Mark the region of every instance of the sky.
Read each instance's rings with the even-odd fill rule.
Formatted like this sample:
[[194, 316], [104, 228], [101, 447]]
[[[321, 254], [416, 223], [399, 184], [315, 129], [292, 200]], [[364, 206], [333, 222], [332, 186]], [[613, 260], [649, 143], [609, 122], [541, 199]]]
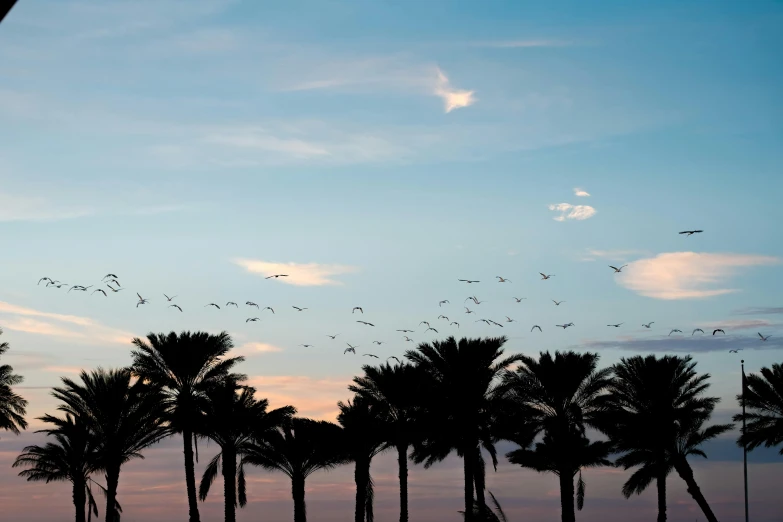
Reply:
[[[783, 360], [783, 245], [780, 241], [783, 141], [782, 5], [778, 2], [639, 2], [295, 1], [154, 0], [124, 1], [20, 0], [0, 26], [0, 328], [11, 349], [2, 359], [26, 378], [17, 391], [29, 399], [30, 428], [20, 436], [0, 433], [0, 502], [15, 521], [69, 520], [72, 513], [67, 485], [26, 484], [9, 465], [25, 444], [40, 443], [38, 416], [57, 408], [49, 389], [81, 369], [128, 365], [132, 337], [175, 330], [229, 331], [245, 360], [241, 367], [272, 407], [294, 404], [302, 416], [335, 420], [337, 401], [350, 398], [347, 386], [373, 353], [382, 359], [446, 336], [508, 336], [507, 353], [572, 350], [597, 352], [604, 367], [635, 354], [690, 353], [720, 399], [714, 422], [724, 422], [737, 412], [741, 358], [748, 373]], [[162, 522], [187, 510], [179, 441], [157, 445], [122, 471], [119, 494], [126, 521]], [[705, 447], [710, 459], [692, 461], [699, 484], [722, 522], [743, 520], [742, 457], [733, 432]], [[557, 479], [502, 463], [487, 481], [512, 520], [559, 520]], [[411, 467], [411, 519], [441, 521], [461, 508], [461, 463], [452, 458], [430, 469]], [[579, 520], [650, 520], [656, 511], [654, 490], [626, 501], [619, 492], [628, 471], [601, 469], [587, 472], [588, 494]], [[776, 485], [783, 469], [778, 452], [760, 449], [749, 454], [750, 514], [757, 522], [779, 521], [783, 506]], [[308, 508], [323, 521], [347, 520], [353, 508], [352, 470], [346, 468], [314, 475], [307, 488]], [[291, 513], [290, 486], [281, 475], [252, 470], [248, 504], [237, 520], [287, 519]], [[373, 462], [378, 522], [397, 519], [395, 456], [382, 455]], [[704, 519], [676, 474], [670, 478], [670, 521]], [[217, 488], [203, 505], [206, 520], [219, 520], [222, 500]], [[100, 282], [106, 273], [116, 274], [123, 290], [114, 294]], [[59, 289], [37, 282], [44, 276], [68, 284]], [[93, 285], [87, 292], [67, 291], [73, 284]], [[408, 343], [397, 329], [413, 329]], [[137, 306], [137, 292], [150, 303]]]

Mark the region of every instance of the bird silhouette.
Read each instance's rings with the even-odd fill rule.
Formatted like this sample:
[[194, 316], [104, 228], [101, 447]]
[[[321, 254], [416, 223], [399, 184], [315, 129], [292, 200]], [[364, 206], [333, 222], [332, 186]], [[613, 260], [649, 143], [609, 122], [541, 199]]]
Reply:
[[177, 309], [181, 312], [182, 312], [182, 310], [180, 306], [176, 304], [171, 304], [173, 305], [169, 305], [169, 307], [173, 307]]
[[649, 329], [654, 322], [650, 322], [646, 324], [641, 325], [644, 327]]
[[541, 333], [542, 331], [542, 330], [540, 326], [539, 325], [535, 325], [531, 328], [531, 333], [534, 329], [538, 328]]
[[269, 306], [266, 307], [260, 310], [262, 311], [267, 310], [267, 309], [271, 311], [274, 315], [275, 313], [275, 312], [273, 308]]
[[378, 357], [377, 355], [366, 353], [368, 354], [363, 354], [363, 356], [369, 356], [377, 359]]
[[628, 266], [627, 264], [620, 267], [619, 268], [611, 265], [608, 266], [613, 269], [615, 273], [621, 273], [622, 269]]
[[426, 329], [425, 332], [431, 330], [435, 332], [435, 333], [439, 333], [437, 332], [439, 331], [434, 328], [430, 327]]
[[450, 319], [446, 316], [444, 315], [440, 315], [439, 314], [438, 319], [444, 319], [448, 321]]
[[456, 325], [459, 329], [460, 325], [458, 322], [457, 322], [450, 322], [449, 325]]
[[365, 321], [359, 320], [358, 320], [355, 322], [370, 326], [376, 326], [373, 324]]
[[215, 307], [216, 309], [220, 309], [219, 305], [218, 305], [214, 303], [210, 303], [204, 306], [207, 307], [211, 306]]
[[758, 333], [759, 337], [760, 337], [761, 341], [768, 341], [766, 340], [772, 336], [770, 335], [764, 336], [760, 333]]
[[499, 281], [497, 282], [501, 283], [508, 282], [513, 282], [509, 280], [500, 276], [496, 276], [496, 277]]
[[225, 306], [227, 307], [231, 305], [236, 306], [234, 307], [238, 307], [237, 303], [230, 301], [228, 302], [227, 302]]
[[381, 341], [373, 341], [373, 344], [381, 345], [384, 343]]
[[389, 359], [393, 359], [397, 361], [398, 364], [402, 364], [400, 360], [400, 359], [395, 356], [391, 356], [387, 358], [387, 363]]
[[404, 340], [407, 342], [412, 342], [414, 341], [407, 336], [404, 336]]
[[623, 324], [625, 323], [619, 323], [617, 324], [612, 324], [606, 325], [610, 327], [614, 327], [618, 328]]
[[705, 332], [700, 328], [697, 328], [693, 330], [692, 335], [693, 337], [697, 331], [703, 333]]
[[172, 301], [176, 296], [170, 296], [172, 297], [167, 296], [164, 292], [164, 297], [166, 298], [168, 302]]
[[439, 307], [443, 305], [441, 304], [449, 304], [451, 303], [447, 300], [443, 300], [439, 302]]
[[339, 334], [340, 336], [339, 332], [338, 334], [330, 335], [327, 334], [327, 337], [330, 337], [333, 341]]
[[302, 311], [309, 309], [307, 308], [303, 308], [295, 306], [292, 306], [292, 308], [296, 309], [296, 310], [301, 312]]
[[722, 329], [715, 329], [712, 334], [713, 336], [718, 332], [720, 332], [724, 334], [725, 336], [725, 331]]
[[465, 313], [468, 314], [475, 313], [467, 307], [465, 307]]
[[427, 325], [429, 328], [430, 324], [426, 321], [421, 321], [419, 324], [419, 326], [423, 324]]
[[51, 282], [51, 279], [48, 277], [43, 277], [41, 278], [40, 278], [37, 284], [38, 285], [40, 285], [40, 282], [43, 281], [47, 281]]
[[555, 275], [548, 275], [540, 272], [541, 277], [542, 275], [542, 280], [546, 280], [554, 276]]
[[258, 317], [252, 317], [254, 318], [250, 318], [246, 319], [246, 323], [249, 322], [256, 322], [260, 320], [260, 318]]
[[404, 333], [411, 333], [415, 332], [413, 330], [403, 329], [400, 329], [396, 330], [396, 331]]
[[733, 349], [728, 351], [730, 352], [728, 353], [739, 353], [737, 352], [743, 350], [741, 349]]
[[313, 345], [307, 344], [303, 344], [299, 345], [306, 348], [313, 347]]
[[275, 274], [264, 278], [266, 279], [275, 278], [275, 279], [281, 277], [288, 277], [288, 275], [286, 274]]
[[473, 283], [477, 283], [481, 281], [475, 280], [459, 279], [459, 281], [468, 283], [469, 284]]
[[507, 316], [506, 317], [506, 322], [514, 322], [515, 320]]
[[527, 298], [521, 298], [513, 297], [517, 303], [520, 303], [522, 299], [523, 300]]
[[566, 301], [560, 301], [552, 300], [556, 306], [558, 306], [564, 302]]
[[677, 332], [678, 333], [682, 333], [682, 331], [678, 329], [672, 329], [670, 332], [669, 336], [673, 333]]
[[350, 352], [355, 354], [356, 353], [355, 350], [356, 347], [352, 346], [351, 345], [347, 343], [349, 347], [344, 350], [344, 354]]
[[352, 308], [352, 313], [355, 313], [356, 310], [359, 310], [363, 315], [363, 311], [362, 307], [357, 307], [359, 306]]
[[106, 292], [102, 289], [99, 288], [95, 290], [91, 293], [93, 294], [97, 292], [98, 292], [102, 293], [105, 297], [107, 296]]
[[148, 304], [149, 302], [149, 300], [144, 298], [143, 299], [137, 291], [137, 295], [139, 299], [139, 300], [136, 305], [137, 309], [139, 307], [137, 306], [144, 304]]
[[118, 279], [118, 276], [114, 274], [110, 273], [108, 274], [101, 279], [104, 280], [109, 278]]
[[681, 235], [686, 234], [684, 235], [690, 236], [697, 233], [701, 233], [704, 231], [702, 230], [685, 230], [687, 231], [682, 231], [678, 233]]
[[253, 302], [249, 301], [248, 300], [245, 304], [249, 306], [253, 306], [257, 308], [259, 308], [259, 305]]

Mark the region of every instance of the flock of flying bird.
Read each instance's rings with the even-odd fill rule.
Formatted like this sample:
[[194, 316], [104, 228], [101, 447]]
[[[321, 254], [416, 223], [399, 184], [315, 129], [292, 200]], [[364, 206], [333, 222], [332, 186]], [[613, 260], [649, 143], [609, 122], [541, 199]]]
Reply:
[[[105, 285], [106, 289], [113, 293], [117, 293], [124, 290], [116, 274], [110, 273], [102, 278], [101, 285]], [[69, 284], [47, 277], [42, 277], [38, 282], [39, 286], [43, 281], [47, 287], [61, 288]], [[275, 315], [275, 310], [270, 306], [260, 307], [256, 302], [246, 301], [245, 306], [255, 308], [261, 312], [268, 310]], [[177, 296], [170, 296], [163, 294], [169, 307], [184, 312], [180, 305], [172, 302]], [[77, 291], [86, 292], [95, 286], [71, 285], [66, 292]], [[502, 323], [486, 318], [482, 318], [475, 321], [484, 323], [490, 326], [503, 327]], [[436, 319], [447, 321], [449, 326], [461, 327], [459, 322], [451, 320], [448, 316], [441, 314]], [[396, 331], [402, 333], [404, 342], [415, 342], [406, 334], [415, 332], [409, 329], [397, 329]], [[136, 293], [138, 300], [135, 308], [150, 303], [150, 300]], [[439, 333], [428, 321], [420, 321], [419, 326], [426, 325], [424, 332], [431, 331]], [[477, 306], [485, 302], [478, 299], [474, 294], [465, 299], [465, 303], [470, 301]], [[357, 347], [348, 343], [343, 354], [351, 353], [356, 354]], [[104, 288], [99, 287], [94, 289], [91, 294], [100, 293], [105, 297], [109, 296]], [[703, 232], [702, 230], [688, 230], [679, 233], [688, 236]], [[554, 325], [564, 330], [575, 325], [572, 322]], [[239, 304], [233, 301], [228, 301], [222, 307], [226, 308], [231, 307], [239, 308]], [[541, 280], [549, 280], [556, 275], [540, 272]], [[501, 276], [496, 276], [497, 283], [510, 283], [513, 281]], [[608, 265], [617, 274], [629, 265], [623, 265], [619, 267]], [[277, 279], [281, 277], [288, 277], [288, 274], [273, 274], [264, 279]], [[469, 284], [481, 283], [481, 280], [464, 279], [457, 280]], [[363, 308], [359, 306], [354, 306], [351, 311], [352, 315], [358, 312], [364, 314]], [[216, 303], [212, 302], [203, 306], [220, 310], [221, 306]], [[362, 320], [355, 320], [360, 324], [371, 327], [375, 327], [374, 323]], [[261, 321], [261, 317], [248, 317], [245, 323]], [[465, 314], [474, 314], [475, 310], [463, 305]], [[438, 302], [439, 309], [446, 304], [450, 304], [450, 300], [445, 299]], [[719, 333], [726, 334], [722, 328], [717, 328], [712, 331], [713, 336]], [[767, 341], [770, 336], [757, 333], [762, 342]], [[291, 306], [298, 312], [304, 312], [307, 307]], [[620, 328], [624, 323], [608, 324], [607, 327]], [[541, 325], [535, 324], [530, 331], [537, 330], [543, 332]], [[675, 333], [682, 333], [682, 330], [674, 328], [669, 332], [669, 336]], [[649, 330], [655, 322], [654, 321], [641, 325]], [[692, 332], [692, 336], [698, 332], [705, 333], [701, 328], [695, 328]], [[513, 297], [516, 303], [520, 303], [526, 297]], [[554, 306], [559, 306], [566, 301], [553, 300]], [[505, 316], [505, 323], [516, 322], [511, 317]], [[363, 356], [378, 358], [375, 354], [364, 352]], [[340, 334], [327, 335], [333, 342]], [[375, 340], [373, 344], [380, 346], [385, 342]], [[387, 360], [392, 359], [400, 362], [396, 356], [390, 356]], [[310, 344], [299, 345], [306, 348], [314, 347]], [[735, 349], [728, 352], [736, 353], [742, 349]]]

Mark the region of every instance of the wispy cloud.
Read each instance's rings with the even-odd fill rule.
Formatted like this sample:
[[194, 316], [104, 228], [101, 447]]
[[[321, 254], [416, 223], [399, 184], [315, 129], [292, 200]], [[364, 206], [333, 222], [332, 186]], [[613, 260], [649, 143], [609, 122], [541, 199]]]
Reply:
[[250, 376], [248, 384], [257, 388], [262, 396], [269, 399], [270, 407], [276, 408], [286, 405], [292, 405], [296, 407], [299, 415], [318, 419], [334, 421], [337, 415], [338, 409], [335, 403], [350, 397], [350, 393], [347, 389], [347, 384], [351, 381], [351, 377], [337, 378], [316, 378], [305, 376]]
[[0, 222], [23, 221], [51, 221], [81, 217], [93, 214], [93, 210], [77, 206], [64, 206], [54, 205], [44, 197], [29, 197], [0, 193]]
[[754, 266], [778, 264], [782, 261], [776, 257], [753, 255], [685, 252], [661, 253], [656, 257], [634, 261], [620, 274], [615, 279], [617, 283], [643, 296], [666, 300], [707, 298], [737, 292], [736, 289], [715, 286], [722, 285], [740, 269]]
[[252, 357], [265, 354], [267, 353], [282, 352], [282, 348], [267, 343], [255, 342], [247, 342], [235, 348], [231, 353], [237, 355], [248, 357]]
[[565, 47], [573, 45], [572, 42], [563, 40], [543, 39], [514, 39], [510, 40], [488, 41], [473, 42], [469, 45], [476, 47], [505, 49], [518, 48], [538, 48], [561, 47]]
[[550, 204], [548, 208], [552, 211], [560, 212], [560, 214], [552, 219], [562, 222], [568, 220], [585, 220], [595, 215], [597, 211], [593, 207], [586, 205], [574, 205], [567, 203], [561, 203], [557, 204]]
[[698, 326], [706, 330], [707, 329], [713, 330], [719, 328], [726, 331], [747, 330], [755, 330], [778, 326], [766, 320], [756, 319], [752, 320], [733, 320], [715, 321], [699, 323]]
[[340, 281], [335, 280], [332, 276], [356, 272], [358, 267], [343, 265], [331, 265], [312, 263], [303, 264], [290, 262], [285, 263], [246, 259], [235, 259], [234, 263], [244, 268], [249, 272], [267, 277], [278, 274], [286, 274], [288, 277], [279, 277], [276, 281], [298, 286], [309, 286], [342, 285]]
[[0, 319], [4, 328], [16, 331], [65, 339], [73, 339], [92, 344], [128, 344], [135, 335], [124, 331], [103, 325], [92, 319], [84, 317], [40, 311], [0, 301]]
[[574, 190], [574, 194], [579, 197], [589, 197], [590, 195], [588, 192], [581, 188], [576, 188], [572, 189]]
[[467, 107], [474, 104], [477, 100], [474, 95], [474, 91], [456, 89], [451, 86], [448, 77], [438, 68], [436, 68], [437, 78], [434, 89], [434, 94], [440, 97], [444, 100], [444, 107], [446, 114], [455, 109]]
[[600, 258], [609, 261], [626, 261], [631, 256], [644, 254], [644, 251], [634, 250], [606, 250], [588, 249], [581, 259], [583, 261], [594, 261]]
[[783, 307], [748, 307], [733, 311], [732, 313], [736, 315], [764, 315], [779, 314], [783, 314]]
[[727, 352], [732, 349], [740, 349], [747, 350], [758, 349], [762, 350], [783, 348], [783, 338], [777, 338], [771, 337], [768, 341], [762, 342], [757, 336], [749, 335], [735, 336], [737, 335], [715, 336], [710, 335], [698, 336], [688, 336], [679, 337], [643, 338], [622, 339], [603, 341], [593, 341], [581, 344], [581, 349], [615, 349], [635, 352], [672, 353], [686, 353]]

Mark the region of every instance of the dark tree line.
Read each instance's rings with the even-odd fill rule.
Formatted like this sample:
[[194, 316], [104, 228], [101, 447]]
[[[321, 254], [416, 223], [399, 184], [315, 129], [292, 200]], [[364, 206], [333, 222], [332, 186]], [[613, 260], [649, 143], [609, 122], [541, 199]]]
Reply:
[[[62, 385], [53, 389], [60, 414], [40, 416], [48, 441], [44, 446], [27, 446], [13, 464], [28, 481], [71, 481], [76, 522], [99, 516], [93, 486], [103, 494], [105, 522], [118, 522], [122, 509], [117, 499], [122, 466], [165, 437], [182, 436], [189, 522], [200, 522], [198, 500], [205, 501], [218, 474], [222, 477], [226, 522], [236, 522], [236, 509], [247, 505], [247, 466], [282, 472], [290, 478], [295, 522], [306, 522], [305, 480], [314, 472], [352, 464], [356, 489], [355, 522], [372, 522], [374, 491], [371, 469], [373, 457], [387, 450], [397, 454], [400, 489], [400, 522], [408, 522], [408, 462], [430, 467], [454, 453], [463, 460], [465, 521], [470, 522], [505, 521], [505, 514], [492, 493], [486, 490], [487, 455], [494, 471], [498, 465], [497, 442], [508, 441], [518, 446], [504, 456], [510, 463], [559, 477], [562, 521], [573, 522], [585, 503], [589, 468], [614, 465], [631, 471], [621, 491], [626, 498], [642, 492], [655, 483], [658, 496], [658, 522], [667, 520], [667, 479], [674, 471], [709, 521], [718, 521], [694, 477], [689, 457], [706, 457], [701, 446], [734, 426], [709, 422], [719, 398], [707, 396], [710, 374], [699, 374], [691, 357], [647, 355], [624, 358], [610, 368], [599, 368], [596, 353], [543, 352], [537, 357], [504, 354], [506, 338], [448, 339], [419, 346], [405, 353], [406, 362], [365, 367], [347, 388], [355, 395], [339, 405], [337, 423], [299, 417], [293, 405], [271, 410], [243, 374], [234, 371], [243, 358], [229, 356], [233, 345], [228, 333], [175, 332], [133, 339], [132, 364], [124, 369], [82, 371], [77, 381], [62, 377]], [[777, 364], [748, 376], [745, 397], [747, 428], [737, 442], [750, 448], [783, 444], [783, 368]], [[23, 380], [8, 365], [0, 366], [0, 427], [18, 434], [27, 427], [24, 417], [26, 401], [11, 390]], [[221, 448], [208, 464], [197, 486], [198, 440], [211, 440]], [[0, 356], [9, 347], [0, 343]]]

